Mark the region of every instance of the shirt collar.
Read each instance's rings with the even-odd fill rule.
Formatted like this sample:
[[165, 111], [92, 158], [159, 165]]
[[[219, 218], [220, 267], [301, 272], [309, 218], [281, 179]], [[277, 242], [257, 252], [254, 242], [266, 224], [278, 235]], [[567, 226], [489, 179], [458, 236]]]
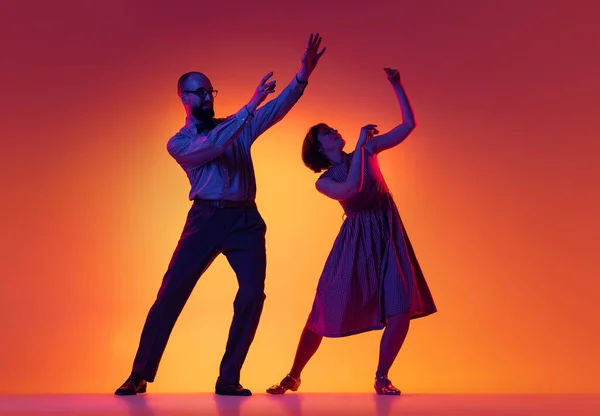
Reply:
[[186, 117], [186, 122], [185, 126], [193, 132], [198, 133], [205, 131], [212, 130], [215, 126], [216, 124], [214, 119], [209, 122], [198, 122], [190, 119]]

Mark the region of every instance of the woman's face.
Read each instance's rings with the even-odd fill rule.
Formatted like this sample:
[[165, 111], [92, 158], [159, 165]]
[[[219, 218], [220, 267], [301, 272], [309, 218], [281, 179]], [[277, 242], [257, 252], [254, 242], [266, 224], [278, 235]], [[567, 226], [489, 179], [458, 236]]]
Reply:
[[338, 132], [337, 130], [326, 125], [320, 128], [318, 133], [317, 138], [322, 148], [324, 153], [332, 151], [340, 150], [344, 147], [346, 142]]

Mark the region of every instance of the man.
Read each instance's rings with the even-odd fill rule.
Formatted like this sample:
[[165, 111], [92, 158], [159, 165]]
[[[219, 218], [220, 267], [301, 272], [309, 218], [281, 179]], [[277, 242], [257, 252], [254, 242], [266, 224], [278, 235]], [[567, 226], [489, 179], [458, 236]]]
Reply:
[[223, 395], [248, 396], [252, 393], [240, 385], [240, 373], [257, 328], [265, 299], [264, 286], [266, 267], [265, 224], [255, 204], [256, 184], [250, 149], [253, 142], [264, 132], [283, 118], [301, 97], [310, 77], [325, 49], [319, 51], [321, 36], [311, 34], [299, 72], [278, 97], [260, 108], [260, 104], [275, 91], [275, 80], [268, 82], [272, 72], [263, 78], [250, 101], [235, 114], [224, 119], [215, 119], [213, 105], [217, 92], [204, 74], [193, 72], [182, 75], [178, 83], [178, 93], [186, 111], [186, 124], [167, 144], [168, 151], [186, 172], [191, 184], [190, 198], [193, 202], [181, 236], [153, 305], [145, 322], [130, 378], [114, 393], [118, 395], [133, 395], [146, 392], [147, 382], [153, 382], [163, 353], [174, 325], [199, 278], [219, 254], [224, 254], [236, 274], [239, 287], [234, 303], [234, 315], [214, 392]]

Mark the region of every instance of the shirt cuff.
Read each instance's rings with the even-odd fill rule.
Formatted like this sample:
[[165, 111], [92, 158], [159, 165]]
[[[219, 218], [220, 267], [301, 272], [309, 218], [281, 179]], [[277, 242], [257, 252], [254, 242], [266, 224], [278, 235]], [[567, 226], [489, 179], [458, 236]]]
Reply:
[[246, 105], [245, 105], [236, 113], [235, 117], [238, 122], [243, 125], [249, 122], [254, 116], [252, 113], [250, 113]]
[[308, 84], [308, 82], [304, 83], [299, 81], [299, 80], [296, 74], [294, 78], [292, 81], [291, 86], [291, 90], [292, 90], [294, 94], [298, 94], [301, 96], [304, 92], [304, 91]]

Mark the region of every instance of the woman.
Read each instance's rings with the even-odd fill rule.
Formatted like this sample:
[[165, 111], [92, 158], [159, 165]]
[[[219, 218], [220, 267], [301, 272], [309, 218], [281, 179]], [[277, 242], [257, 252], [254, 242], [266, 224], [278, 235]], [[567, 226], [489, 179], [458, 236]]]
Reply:
[[349, 154], [342, 152], [345, 142], [338, 132], [325, 124], [318, 124], [310, 129], [303, 143], [302, 155], [304, 163], [315, 172], [325, 171], [316, 182], [317, 191], [340, 202], [345, 212], [346, 217], [325, 264], [317, 289], [311, 313], [301, 336], [292, 369], [281, 382], [266, 390], [271, 394], [282, 394], [289, 390], [296, 391], [301, 383], [300, 376], [304, 367], [317, 350], [323, 337], [342, 337], [385, 328], [382, 337], [374, 387], [377, 393], [383, 395], [399, 395], [400, 391], [389, 380], [388, 373], [405, 339], [411, 319], [427, 316], [437, 311], [436, 307], [378, 163], [377, 154], [402, 142], [415, 127], [414, 114], [405, 93], [397, 70], [384, 68], [386, 75], [393, 87], [400, 105], [403, 122], [387, 133], [379, 136], [375, 125], [370, 124], [363, 127], [355, 150]]

